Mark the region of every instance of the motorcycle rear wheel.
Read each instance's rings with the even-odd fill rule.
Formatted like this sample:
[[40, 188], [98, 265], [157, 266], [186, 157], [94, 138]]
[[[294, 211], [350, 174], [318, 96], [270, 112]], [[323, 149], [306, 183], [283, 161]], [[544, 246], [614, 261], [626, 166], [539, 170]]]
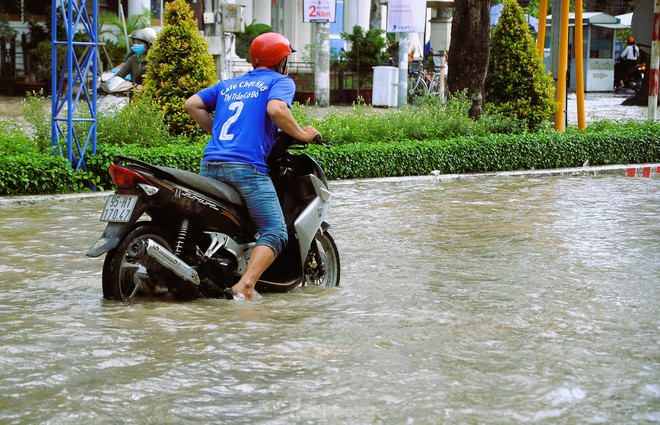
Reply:
[[[324, 232], [318, 231], [312, 244], [313, 246], [308, 256], [304, 266], [304, 273], [302, 286], [319, 287], [334, 287], [339, 286], [340, 278], [340, 261], [337, 247], [329, 232], [325, 231]], [[317, 263], [313, 267], [313, 261]], [[314, 244], [317, 246], [314, 250]]]
[[139, 225], [125, 236], [116, 249], [107, 253], [104, 261], [102, 279], [103, 292], [104, 298], [113, 300], [126, 301], [139, 294], [144, 295], [149, 293], [151, 289], [161, 283], [166, 286], [166, 283], [154, 281], [154, 277], [147, 275], [144, 267], [130, 260], [127, 256], [127, 250], [135, 240], [140, 239], [145, 240], [150, 238], [172, 252], [171, 240], [173, 240], [170, 234], [162, 227], [146, 222]]

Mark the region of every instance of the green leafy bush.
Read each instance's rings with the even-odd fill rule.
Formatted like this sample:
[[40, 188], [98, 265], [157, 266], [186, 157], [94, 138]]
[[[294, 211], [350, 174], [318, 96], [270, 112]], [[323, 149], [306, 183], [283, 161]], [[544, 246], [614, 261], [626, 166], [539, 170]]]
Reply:
[[116, 156], [121, 155], [148, 162], [157, 165], [173, 167], [197, 173], [200, 169], [201, 161], [206, 143], [200, 142], [192, 143], [184, 137], [180, 136], [177, 143], [145, 149], [139, 145], [113, 146], [107, 146], [101, 150], [95, 155], [91, 155], [87, 160], [88, 168], [93, 175], [98, 176], [98, 185], [105, 187], [111, 187], [112, 183], [107, 171]]
[[152, 147], [164, 145], [172, 142], [176, 138], [169, 134], [162, 111], [155, 104], [143, 97], [120, 108], [113, 108], [98, 113], [97, 136], [98, 146], [135, 144], [145, 147]]
[[[582, 166], [587, 161], [592, 165], [615, 164], [634, 164], [660, 162], [660, 122], [648, 121], [642, 123], [631, 121], [591, 123], [583, 132], [570, 126], [564, 134], [546, 130], [529, 133], [523, 121], [511, 116], [488, 114], [476, 122], [468, 117], [469, 101], [463, 96], [459, 95], [444, 103], [436, 99], [425, 99], [414, 106], [393, 110], [374, 111], [362, 105], [356, 105], [348, 114], [332, 113], [320, 120], [317, 108], [293, 104], [292, 111], [299, 122], [316, 126], [333, 146], [330, 150], [313, 145], [306, 151], [321, 163], [330, 179], [423, 175], [435, 170], [445, 173], [469, 173]], [[160, 113], [154, 104], [138, 102], [127, 105], [121, 112], [99, 114], [99, 141], [96, 155], [86, 155], [87, 172], [73, 172], [67, 160], [58, 155], [51, 156], [49, 135], [41, 135], [31, 127], [26, 134], [13, 122], [0, 122], [0, 196], [45, 193], [61, 193], [83, 190], [92, 185], [99, 189], [112, 189], [107, 170], [116, 155], [129, 156], [152, 163], [198, 172], [208, 135], [193, 137], [168, 135]], [[34, 97], [26, 101], [33, 112], [32, 120], [46, 131], [50, 122], [43, 97]]]
[[15, 122], [0, 119], [0, 134], [3, 134], [0, 138], [0, 156], [8, 156], [31, 153], [29, 154], [39, 153], [39, 148], [35, 140], [28, 137], [20, 126]]
[[338, 62], [339, 66], [346, 70], [357, 73], [362, 84], [366, 78], [371, 76], [372, 67], [379, 65], [385, 62], [384, 50], [386, 46], [386, 41], [383, 35], [384, 30], [378, 29], [371, 29], [365, 32], [362, 27], [357, 25], [353, 27], [352, 32], [341, 32], [341, 38], [349, 42], [351, 46], [350, 50], [341, 53], [340, 58], [345, 59]]
[[592, 165], [629, 164], [660, 162], [660, 123], [648, 121], [643, 123], [629, 123], [599, 131], [582, 132], [574, 129], [565, 133], [550, 131], [514, 135], [500, 134], [472, 137], [459, 137], [445, 140], [405, 141], [396, 144], [388, 143], [352, 143], [334, 147], [328, 150], [316, 146], [310, 147], [309, 152], [323, 167], [329, 179], [339, 179], [418, 175], [425, 175], [434, 170], [444, 173], [478, 173], [502, 171], [580, 167], [587, 161]]
[[[363, 178], [418, 175], [425, 175], [434, 170], [444, 173], [476, 173], [519, 170], [581, 167], [587, 160], [591, 165], [634, 164], [660, 162], [660, 122], [648, 121], [643, 123], [628, 122], [624, 125], [603, 125], [594, 130], [580, 131], [572, 129], [564, 133], [549, 131], [513, 135], [507, 134], [494, 134], [471, 137], [457, 137], [450, 139], [433, 139], [420, 141], [402, 140], [397, 143], [382, 142], [366, 143], [347, 143], [327, 149], [312, 145], [305, 151], [320, 163], [329, 179]], [[106, 171], [116, 155], [124, 155], [152, 163], [198, 172], [205, 145], [204, 141], [192, 143], [174, 143], [164, 146], [146, 148], [136, 145], [104, 145], [97, 154], [87, 157], [88, 173], [73, 173], [65, 158], [40, 154], [5, 156], [0, 157], [0, 195], [10, 195], [44, 193], [60, 193], [80, 190], [91, 182], [100, 189], [113, 187]]]
[[23, 113], [26, 120], [30, 125], [34, 131], [33, 136], [34, 141], [39, 147], [40, 151], [45, 152], [49, 152], [51, 143], [51, 116], [50, 118], [47, 102], [51, 99], [44, 94], [43, 90], [36, 92], [27, 92], [25, 98], [22, 102], [23, 108]]
[[235, 49], [238, 56], [249, 62], [251, 61], [249, 54], [249, 49], [252, 42], [259, 35], [272, 31], [271, 27], [269, 25], [262, 23], [257, 23], [254, 19], [250, 25], [246, 25], [243, 33], [236, 33], [236, 45]]
[[67, 160], [61, 156], [20, 154], [11, 156], [0, 156], [0, 195], [22, 195], [56, 193], [72, 192], [76, 186], [73, 170]]
[[504, 6], [499, 20], [492, 33], [489, 65], [485, 83], [486, 91], [487, 110], [513, 116], [526, 121], [530, 129], [536, 129], [550, 118], [555, 111], [553, 78], [543, 72], [543, 64], [537, 54], [536, 45], [531, 35], [521, 7], [513, 0], [504, 0]]
[[207, 52], [208, 46], [204, 38], [199, 32], [190, 7], [184, 0], [174, 0], [167, 3], [164, 18], [164, 26], [149, 54], [149, 63], [146, 74], [144, 96], [159, 105], [172, 134], [194, 134], [202, 131], [185, 110], [184, 105], [186, 99], [198, 91], [215, 83], [215, 63], [212, 56]]
[[[420, 97], [414, 105], [391, 111], [374, 112], [370, 106], [357, 105], [348, 113], [331, 112], [322, 120], [315, 119], [310, 116], [298, 115], [299, 122], [312, 124], [321, 132], [327, 144], [336, 145], [358, 142], [372, 143], [379, 142], [399, 142], [405, 140], [445, 139], [460, 136], [476, 136], [497, 133], [517, 134], [527, 131], [525, 122], [515, 117], [496, 112], [490, 112], [477, 121], [469, 118], [470, 101], [464, 93], [459, 93], [445, 101], [437, 97]], [[294, 107], [294, 114], [298, 113]]]

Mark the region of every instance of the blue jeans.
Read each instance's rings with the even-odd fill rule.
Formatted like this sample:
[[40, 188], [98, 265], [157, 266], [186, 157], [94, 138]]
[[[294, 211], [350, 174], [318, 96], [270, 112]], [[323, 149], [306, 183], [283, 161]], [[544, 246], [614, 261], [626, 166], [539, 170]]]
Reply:
[[259, 234], [257, 241], [257, 246], [262, 245], [271, 248], [274, 252], [276, 257], [280, 254], [287, 242], [288, 238], [286, 226], [275, 188], [270, 177], [250, 165], [238, 163], [212, 161], [210, 162], [202, 162], [200, 175], [211, 178], [227, 183], [236, 189], [244, 199], [250, 216]]

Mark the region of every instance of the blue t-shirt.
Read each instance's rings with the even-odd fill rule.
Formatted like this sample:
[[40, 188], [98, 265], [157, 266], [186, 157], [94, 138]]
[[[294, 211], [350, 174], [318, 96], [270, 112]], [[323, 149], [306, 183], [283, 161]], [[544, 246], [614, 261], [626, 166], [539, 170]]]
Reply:
[[204, 152], [203, 161], [217, 161], [249, 164], [268, 175], [269, 170], [266, 162], [274, 144], [277, 129], [267, 113], [267, 103], [274, 99], [284, 101], [290, 108], [295, 91], [295, 84], [292, 79], [269, 69], [257, 69], [237, 78], [220, 82], [197, 93], [201, 98], [206, 108], [215, 111], [211, 139]]

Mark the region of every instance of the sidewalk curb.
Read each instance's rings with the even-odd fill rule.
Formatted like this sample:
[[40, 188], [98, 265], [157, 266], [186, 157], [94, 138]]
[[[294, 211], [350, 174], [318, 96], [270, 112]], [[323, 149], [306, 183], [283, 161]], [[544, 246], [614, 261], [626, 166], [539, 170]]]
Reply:
[[[379, 178], [359, 179], [361, 181], [399, 182], [415, 180], [423, 180], [444, 181], [468, 179], [502, 178], [523, 177], [579, 176], [584, 175], [618, 175], [632, 177], [651, 177], [660, 176], [660, 163], [652, 164], [607, 165], [603, 166], [593, 166], [553, 169], [509, 171], [485, 173], [463, 174], [436, 174], [432, 171], [430, 175], [422, 176], [388, 177]], [[335, 183], [353, 181], [357, 180], [346, 180], [330, 181]]]
[[101, 191], [99, 192], [89, 192], [81, 193], [59, 194], [33, 195], [0, 197], [0, 207], [22, 205], [29, 205], [43, 202], [52, 201], [62, 202], [71, 201], [76, 201], [84, 199], [99, 197], [103, 197], [115, 192], [113, 191]]
[[[567, 168], [559, 169], [529, 170], [466, 174], [434, 174], [423, 176], [390, 177], [363, 179], [339, 180], [331, 181], [331, 186], [334, 182], [339, 184], [348, 182], [361, 181], [400, 182], [415, 180], [424, 180], [445, 181], [469, 179], [528, 177], [571, 176], [606, 175], [618, 175], [630, 177], [639, 177], [646, 178], [660, 176], [660, 163], [653, 164], [617, 165]], [[75, 201], [91, 198], [105, 197], [114, 191], [103, 191], [101, 192], [93, 192], [66, 194], [33, 195], [6, 197], [0, 197], [0, 207], [23, 205], [28, 205], [50, 201], [62, 202]]]

